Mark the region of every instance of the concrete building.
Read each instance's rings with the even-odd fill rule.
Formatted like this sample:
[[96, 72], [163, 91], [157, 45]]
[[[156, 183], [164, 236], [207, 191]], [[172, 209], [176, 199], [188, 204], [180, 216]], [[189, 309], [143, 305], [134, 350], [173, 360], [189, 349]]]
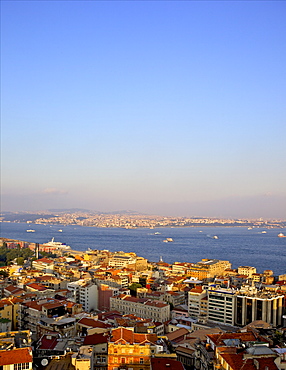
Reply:
[[201, 315], [207, 314], [208, 313], [204, 311], [203, 312], [202, 307], [204, 307], [202, 303], [203, 299], [207, 296], [207, 291], [200, 286], [197, 286], [193, 288], [188, 292], [188, 315], [191, 317], [197, 317]]
[[231, 289], [223, 289], [214, 287], [210, 287], [208, 291], [208, 319], [212, 321], [219, 322], [231, 325], [234, 325], [235, 321], [235, 311], [236, 297], [235, 292]]
[[241, 275], [245, 275], [250, 278], [251, 278], [253, 274], [256, 274], [256, 269], [255, 267], [245, 266], [239, 266], [238, 269], [238, 274]]
[[228, 261], [219, 260], [215, 259], [202, 259], [202, 261], [198, 262], [189, 268], [189, 272], [191, 277], [196, 278], [201, 280], [204, 279], [212, 278], [218, 275], [223, 275], [224, 271], [231, 268], [231, 263]]
[[236, 309], [236, 325], [246, 325], [256, 320], [262, 320], [274, 326], [275, 327], [283, 324], [282, 319], [283, 310], [284, 304], [284, 295], [264, 291], [258, 292], [249, 291], [245, 291], [237, 294]]
[[170, 305], [164, 302], [160, 301], [153, 301], [145, 298], [141, 299], [132, 297], [128, 295], [120, 295], [119, 297], [110, 297], [110, 309], [119, 311], [122, 315], [132, 314], [142, 318], [150, 319], [156, 322], [167, 322], [170, 318]]
[[97, 285], [87, 280], [82, 279], [77, 281], [68, 283], [67, 285], [67, 289], [71, 292], [71, 299], [76, 303], [78, 303], [82, 305], [82, 309], [87, 312], [89, 312], [92, 310], [96, 310], [98, 307], [98, 289]]
[[124, 268], [122, 267], [127, 267], [130, 265], [136, 265], [136, 255], [135, 253], [131, 253], [117, 252], [109, 259], [109, 266], [115, 267], [119, 267]]

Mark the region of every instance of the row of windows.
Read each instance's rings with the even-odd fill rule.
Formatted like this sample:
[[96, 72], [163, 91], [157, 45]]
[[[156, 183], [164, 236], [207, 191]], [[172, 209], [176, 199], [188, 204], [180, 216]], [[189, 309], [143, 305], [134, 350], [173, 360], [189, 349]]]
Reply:
[[22, 370], [29, 369], [30, 366], [29, 365], [31, 364], [27, 363], [21, 363], [19, 364], [14, 364], [14, 370]]
[[[111, 357], [110, 362], [118, 363], [119, 362], [123, 364], [127, 363], [131, 364], [132, 363], [138, 363], [138, 359], [137, 358], [133, 359], [132, 357], [128, 358], [124, 357], [117, 358], [119, 357], [115, 357], [112, 359]], [[140, 358], [139, 360], [139, 364], [144, 364], [144, 358]]]

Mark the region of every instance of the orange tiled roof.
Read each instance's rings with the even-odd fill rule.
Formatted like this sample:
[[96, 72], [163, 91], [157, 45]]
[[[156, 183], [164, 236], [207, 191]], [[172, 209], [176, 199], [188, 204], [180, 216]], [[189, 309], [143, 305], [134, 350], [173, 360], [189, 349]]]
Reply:
[[243, 342], [253, 341], [257, 341], [258, 340], [257, 336], [255, 336], [253, 332], [244, 332], [242, 333], [233, 333], [213, 334], [209, 334], [208, 336], [213, 343], [217, 346], [225, 346], [224, 342], [223, 341], [227, 339], [239, 339]]
[[155, 343], [157, 340], [157, 335], [155, 334], [143, 334], [135, 333], [131, 330], [126, 329], [121, 327], [122, 328], [113, 329], [112, 331], [112, 335], [110, 341], [111, 342], [116, 343], [120, 343], [124, 344], [126, 343], [133, 344], [137, 343], [142, 344], [147, 343]]
[[[244, 359], [243, 353], [236, 354], [230, 353], [224, 353], [226, 354], [221, 354], [222, 358], [228, 363], [233, 370], [257, 370], [257, 366], [255, 366], [254, 361], [254, 359]], [[277, 370], [278, 368], [274, 362], [275, 358], [276, 357], [256, 357], [255, 360], [259, 362], [259, 369]]]
[[0, 350], [0, 366], [10, 365], [24, 363], [30, 363], [34, 360], [33, 359], [31, 348], [27, 347], [28, 348], [20, 348], [9, 350]]

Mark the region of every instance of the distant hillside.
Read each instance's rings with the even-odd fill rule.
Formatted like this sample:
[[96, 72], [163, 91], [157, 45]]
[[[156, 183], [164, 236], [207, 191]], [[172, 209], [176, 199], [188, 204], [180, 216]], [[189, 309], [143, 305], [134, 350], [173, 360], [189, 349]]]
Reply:
[[4, 221], [19, 222], [35, 221], [36, 220], [42, 217], [49, 218], [55, 217], [55, 215], [54, 214], [50, 214], [44, 213], [43, 214], [37, 213], [38, 214], [32, 213], [19, 213], [3, 212], [1, 216]]

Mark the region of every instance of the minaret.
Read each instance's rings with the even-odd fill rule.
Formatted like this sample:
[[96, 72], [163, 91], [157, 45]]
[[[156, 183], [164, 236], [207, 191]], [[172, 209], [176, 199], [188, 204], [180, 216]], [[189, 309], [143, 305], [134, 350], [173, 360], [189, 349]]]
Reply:
[[39, 259], [39, 243], [36, 243], [35, 248], [35, 255], [36, 259]]

